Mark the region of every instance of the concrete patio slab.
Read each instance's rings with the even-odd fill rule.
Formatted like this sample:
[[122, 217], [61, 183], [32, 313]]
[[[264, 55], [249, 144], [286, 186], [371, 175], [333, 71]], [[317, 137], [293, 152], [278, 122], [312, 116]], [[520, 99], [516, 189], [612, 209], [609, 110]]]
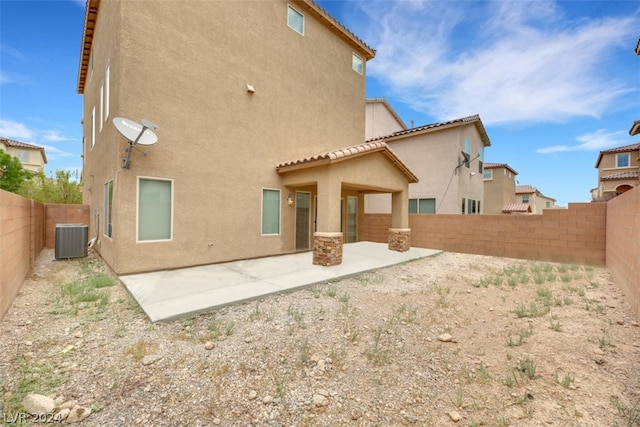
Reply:
[[304, 287], [434, 255], [442, 251], [422, 248], [412, 248], [406, 252], [389, 251], [386, 243], [358, 242], [343, 245], [343, 263], [337, 266], [325, 267], [312, 264], [312, 253], [308, 252], [194, 267], [181, 269], [120, 276], [121, 281], [136, 300], [152, 322], [164, 321], [212, 310], [231, 304], [253, 300], [269, 295]]

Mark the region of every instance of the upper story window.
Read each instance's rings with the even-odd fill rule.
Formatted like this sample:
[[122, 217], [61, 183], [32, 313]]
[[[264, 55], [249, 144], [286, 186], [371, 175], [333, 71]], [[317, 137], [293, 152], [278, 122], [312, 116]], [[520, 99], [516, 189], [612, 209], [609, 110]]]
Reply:
[[630, 154], [628, 153], [620, 153], [616, 154], [616, 166], [617, 168], [628, 167], [630, 166]]
[[491, 169], [485, 169], [483, 173], [483, 176], [485, 180], [489, 180], [493, 179], [493, 175], [492, 174], [493, 170]]
[[358, 73], [362, 75], [364, 72], [364, 62], [362, 58], [354, 53], [352, 55], [352, 69]]
[[28, 161], [28, 154], [27, 150], [17, 150], [16, 152], [16, 156], [20, 162], [24, 162], [23, 163]]
[[105, 88], [104, 111], [104, 118], [105, 122], [107, 120], [109, 116], [110, 100], [110, 65], [107, 65], [105, 71], [105, 84], [104, 88]]
[[522, 202], [525, 203], [529, 203], [529, 195], [527, 194], [523, 195], [522, 196]]
[[290, 5], [288, 5], [288, 26], [296, 31], [304, 36], [304, 15], [298, 11]]

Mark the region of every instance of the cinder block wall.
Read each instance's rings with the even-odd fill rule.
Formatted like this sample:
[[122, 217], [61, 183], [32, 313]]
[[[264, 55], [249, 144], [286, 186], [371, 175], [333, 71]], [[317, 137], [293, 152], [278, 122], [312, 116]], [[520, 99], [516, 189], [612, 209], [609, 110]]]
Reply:
[[[580, 263], [605, 266], [606, 226], [607, 205], [603, 203], [570, 203], [568, 209], [544, 210], [542, 215], [409, 215], [409, 224], [411, 231], [411, 246], [466, 253], [566, 263]], [[363, 240], [386, 242], [391, 221], [389, 214], [366, 214]]]
[[640, 187], [637, 187], [607, 202], [607, 220], [606, 231], [607, 235], [606, 252], [606, 266], [623, 292], [627, 301], [633, 310], [637, 319], [640, 319]]
[[56, 224], [66, 224], [73, 223], [90, 225], [90, 208], [88, 205], [74, 204], [45, 204], [45, 227], [46, 233], [44, 246], [48, 248], [55, 248], [55, 230]]
[[24, 279], [29, 273], [35, 263], [35, 259], [42, 249], [44, 231], [43, 222], [44, 206], [41, 204], [6, 191], [0, 189], [0, 320], [4, 317], [21, 286]]

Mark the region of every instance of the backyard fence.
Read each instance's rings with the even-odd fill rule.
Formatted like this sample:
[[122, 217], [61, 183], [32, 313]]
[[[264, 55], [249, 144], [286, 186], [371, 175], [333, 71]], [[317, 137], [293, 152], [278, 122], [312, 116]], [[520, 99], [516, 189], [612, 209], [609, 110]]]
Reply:
[[53, 248], [55, 244], [54, 238], [55, 228], [56, 223], [78, 223], [89, 224], [89, 206], [82, 205], [42, 204], [0, 189], [0, 321], [4, 317], [25, 279], [34, 267], [36, 259], [43, 247]]
[[[564, 263], [581, 263], [607, 267], [624, 294], [636, 317], [640, 320], [640, 186], [604, 203], [570, 203], [568, 209], [544, 210], [542, 215], [410, 215], [411, 246], [458, 252]], [[54, 247], [55, 225], [59, 223], [76, 223], [89, 224], [90, 208], [86, 205], [57, 205], [43, 204], [0, 190], [0, 320], [4, 317], [24, 280], [34, 266], [36, 258], [43, 247]], [[362, 240], [386, 242], [391, 222], [390, 214], [365, 214]]]

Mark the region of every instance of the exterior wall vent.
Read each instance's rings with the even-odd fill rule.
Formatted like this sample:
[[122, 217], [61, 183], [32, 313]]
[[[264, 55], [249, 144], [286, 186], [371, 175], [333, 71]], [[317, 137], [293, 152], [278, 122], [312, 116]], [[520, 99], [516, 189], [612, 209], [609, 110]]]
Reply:
[[87, 256], [88, 248], [88, 225], [82, 224], [56, 224], [55, 235], [55, 259], [62, 259], [75, 258]]

